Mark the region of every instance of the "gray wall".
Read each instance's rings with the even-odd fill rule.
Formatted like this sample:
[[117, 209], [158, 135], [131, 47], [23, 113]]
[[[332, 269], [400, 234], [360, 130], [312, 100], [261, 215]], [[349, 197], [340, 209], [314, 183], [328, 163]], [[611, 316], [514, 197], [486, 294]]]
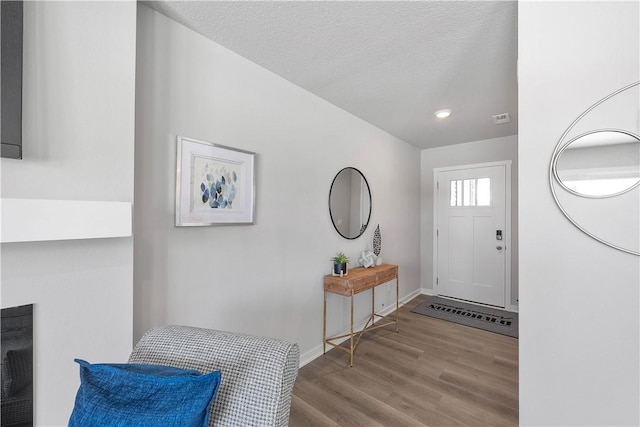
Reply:
[[344, 235], [349, 236], [351, 228], [352, 196], [351, 173], [344, 173], [344, 172], [336, 176], [336, 177], [332, 184], [331, 191], [331, 195], [332, 217], [338, 230]]
[[[136, 6], [129, 2], [24, 2], [24, 160], [1, 159], [2, 197], [31, 199], [133, 201]], [[133, 293], [133, 238], [106, 239], [2, 244], [2, 307], [34, 303], [35, 425], [67, 425], [79, 383], [78, 367], [73, 358], [83, 358], [93, 362], [125, 362], [131, 349]]]
[[[549, 187], [548, 168], [556, 143], [565, 130], [583, 111], [608, 94], [637, 80], [640, 75], [640, 11], [638, 2], [519, 2], [519, 80], [520, 240], [520, 423], [525, 426], [592, 425], [640, 425], [640, 292], [640, 258], [614, 250], [588, 237], [567, 221], [553, 201]], [[638, 133], [638, 100], [628, 108], [616, 111], [617, 115], [635, 114], [635, 129], [627, 129]], [[640, 189], [636, 188], [628, 201], [628, 209], [637, 208], [640, 203]], [[615, 114], [596, 126], [616, 123]], [[608, 215], [600, 215], [600, 223], [606, 224], [611, 221]]]
[[[360, 252], [370, 245], [376, 224], [380, 224], [383, 240], [382, 255], [385, 261], [399, 265], [401, 297], [419, 290], [419, 169], [419, 150], [383, 132], [142, 5], [138, 5], [138, 49], [136, 101], [136, 154], [134, 246], [135, 259], [134, 278], [135, 295], [134, 334], [137, 339], [148, 328], [168, 322], [281, 337], [300, 343], [303, 362], [321, 353], [323, 292], [321, 279], [332, 270], [330, 258], [341, 250], [351, 257], [353, 268]], [[174, 221], [176, 134], [256, 152], [256, 225], [242, 226], [175, 228]], [[345, 240], [338, 235], [331, 224], [327, 206], [330, 185], [336, 173], [348, 165], [362, 170], [372, 188], [373, 206], [371, 226], [359, 240]], [[329, 333], [347, 330], [346, 298], [330, 296]], [[370, 296], [363, 294], [356, 298], [356, 317], [363, 320], [370, 305]], [[386, 294], [379, 297], [378, 304], [389, 304]]]
[[517, 213], [518, 201], [518, 158], [517, 153], [518, 137], [514, 135], [506, 137], [484, 140], [444, 147], [422, 150], [421, 157], [421, 287], [425, 293], [433, 293], [434, 289], [433, 276], [434, 269], [433, 264], [434, 257], [433, 248], [433, 212], [434, 208], [433, 197], [434, 182], [433, 173], [434, 168], [512, 160], [511, 170], [512, 226], [511, 246], [512, 250], [511, 273], [511, 306], [518, 307], [518, 217]]

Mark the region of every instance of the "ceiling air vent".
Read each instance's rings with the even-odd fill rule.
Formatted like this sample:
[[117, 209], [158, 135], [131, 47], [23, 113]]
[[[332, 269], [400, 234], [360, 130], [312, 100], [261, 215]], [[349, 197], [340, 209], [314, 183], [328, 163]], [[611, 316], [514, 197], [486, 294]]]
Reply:
[[494, 115], [493, 117], [495, 125], [499, 124], [503, 124], [511, 122], [510, 121], [509, 113], [504, 113], [502, 114]]

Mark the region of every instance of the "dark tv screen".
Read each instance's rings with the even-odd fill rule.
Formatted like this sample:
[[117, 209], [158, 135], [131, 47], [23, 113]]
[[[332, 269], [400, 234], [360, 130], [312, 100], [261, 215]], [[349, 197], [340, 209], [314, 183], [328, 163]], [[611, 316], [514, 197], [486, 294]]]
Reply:
[[22, 159], [22, 73], [23, 63], [22, 59], [23, 53], [23, 1], [1, 1], [1, 35], [0, 55], [1, 59], [1, 85], [0, 90], [1, 106], [0, 128], [1, 150], [1, 157], [16, 159]]

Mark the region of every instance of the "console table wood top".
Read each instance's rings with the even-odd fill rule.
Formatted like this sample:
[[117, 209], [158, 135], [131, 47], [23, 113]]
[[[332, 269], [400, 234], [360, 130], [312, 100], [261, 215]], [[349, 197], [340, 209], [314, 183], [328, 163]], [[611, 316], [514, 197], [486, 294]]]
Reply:
[[398, 265], [383, 264], [382, 265], [368, 268], [360, 267], [349, 270], [346, 276], [338, 276], [328, 275], [324, 277], [324, 291], [345, 296], [351, 296], [397, 278], [398, 274]]

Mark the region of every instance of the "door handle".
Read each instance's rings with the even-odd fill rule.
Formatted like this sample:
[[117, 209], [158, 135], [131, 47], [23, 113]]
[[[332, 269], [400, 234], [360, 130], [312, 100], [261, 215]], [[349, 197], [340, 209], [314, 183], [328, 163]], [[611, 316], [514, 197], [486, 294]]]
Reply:
[[504, 248], [501, 246], [496, 246], [497, 251], [498, 250], [502, 250]]

